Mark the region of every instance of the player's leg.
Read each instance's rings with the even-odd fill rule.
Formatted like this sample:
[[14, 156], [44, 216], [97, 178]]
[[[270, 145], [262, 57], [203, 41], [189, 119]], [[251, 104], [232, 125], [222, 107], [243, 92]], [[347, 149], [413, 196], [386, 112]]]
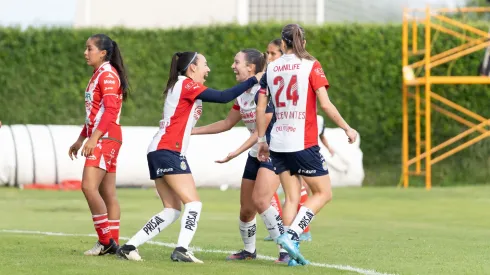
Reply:
[[255, 158], [248, 156], [248, 158], [244, 170], [240, 191], [240, 203], [239, 226], [240, 235], [244, 244], [244, 249], [230, 255], [225, 259], [230, 260], [241, 260], [256, 259], [256, 216], [257, 212], [253, 202], [252, 195], [254, 188], [258, 170], [260, 166], [260, 162]]
[[99, 187], [99, 192], [107, 207], [109, 227], [113, 240], [119, 245], [120, 212], [120, 206], [117, 198], [116, 189], [116, 173], [117, 159], [118, 155], [121, 145], [119, 142], [111, 140], [107, 140], [104, 151], [104, 159], [106, 162], [106, 170], [107, 172], [102, 181]]
[[305, 181], [312, 190], [312, 194], [300, 209], [293, 221], [288, 231], [288, 239], [294, 242], [295, 241], [299, 240], [299, 236], [303, 233], [304, 229], [310, 224], [314, 217], [323, 206], [331, 200], [332, 196], [330, 181], [325, 160], [319, 151], [318, 145], [310, 148], [294, 153], [292, 161], [295, 167], [294, 171], [298, 171], [299, 174], [304, 177]]
[[181, 221], [181, 227], [177, 244], [177, 246], [171, 256], [172, 261], [203, 263], [202, 261], [198, 259], [188, 250], [191, 242], [197, 230], [202, 208], [202, 204], [198, 195], [194, 180], [188, 168], [187, 161], [185, 161], [185, 165], [190, 173], [184, 174], [169, 174], [164, 176], [165, 180], [184, 204], [184, 210]]
[[298, 214], [295, 218], [290, 229], [290, 232], [294, 238], [298, 237], [310, 223], [321, 208], [332, 199], [331, 185], [327, 167], [325, 160], [321, 154], [318, 146], [315, 146], [296, 153], [296, 158], [299, 169], [298, 169], [311, 190], [312, 194], [298, 211]]
[[270, 153], [274, 167], [275, 174], [279, 174], [280, 181], [284, 191], [285, 197], [285, 202], [283, 208], [283, 220], [285, 233], [275, 239], [276, 243], [280, 245], [288, 252], [291, 259], [289, 263], [291, 265], [304, 264], [308, 263], [301, 254], [299, 250], [299, 240], [291, 240], [287, 234], [288, 228], [296, 215], [297, 207], [300, 197], [300, 185], [299, 178], [290, 172], [293, 171], [298, 171], [291, 161], [291, 153], [279, 153], [271, 151]]
[[100, 140], [92, 155], [86, 158], [85, 166], [83, 171], [82, 182], [82, 191], [86, 199], [92, 215], [94, 226], [98, 236], [98, 240], [93, 248], [84, 252], [85, 255], [92, 256], [108, 254], [114, 254], [118, 248], [116, 243], [112, 238], [109, 225], [106, 205], [99, 192], [99, 187], [106, 173], [106, 163], [103, 157], [104, 152], [102, 151], [107, 148], [105, 140]]
[[[256, 180], [252, 196], [255, 205], [259, 214], [267, 228], [270, 237], [274, 240], [284, 233], [284, 226], [280, 214], [275, 207], [270, 204], [271, 198], [280, 184], [279, 177], [274, 173], [272, 163], [265, 163], [264, 161], [259, 169]], [[289, 255], [284, 249], [280, 249], [279, 253], [279, 257], [276, 263], [287, 263], [289, 260]]]
[[120, 206], [117, 198], [116, 189], [116, 173], [106, 173], [99, 188], [100, 194], [107, 208], [109, 227], [112, 237], [117, 244], [119, 244], [119, 239], [120, 217]]
[[[308, 198], [309, 195], [308, 190], [308, 186], [304, 180], [303, 177], [300, 177], [301, 181], [300, 202], [298, 205], [298, 211], [300, 210], [301, 206], [305, 203]], [[301, 241], [311, 241], [312, 239], [312, 237], [310, 231], [310, 226], [307, 226], [304, 230], [299, 239]]]
[[[281, 202], [279, 196], [277, 192], [277, 188], [275, 189], [273, 189], [273, 196], [270, 202], [270, 205], [274, 207], [278, 212], [281, 217], [282, 217], [282, 209]], [[269, 234], [268, 236], [264, 238], [264, 241], [273, 241], [273, 239]], [[273, 186], [272, 188], [274, 188]]]
[[124, 245], [118, 249], [117, 254], [120, 258], [139, 261], [141, 258], [137, 249], [141, 245], [152, 239], [167, 227], [179, 218], [181, 211], [181, 202], [178, 196], [170, 187], [163, 178], [157, 178], [155, 181], [156, 188], [163, 205], [165, 209], [151, 217], [145, 225]]

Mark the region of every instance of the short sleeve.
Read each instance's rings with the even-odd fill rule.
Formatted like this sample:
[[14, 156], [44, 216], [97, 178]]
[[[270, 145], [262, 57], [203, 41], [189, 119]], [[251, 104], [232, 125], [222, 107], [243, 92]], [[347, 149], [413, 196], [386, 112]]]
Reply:
[[311, 70], [309, 78], [309, 82], [314, 92], [315, 91], [319, 89], [319, 88], [324, 87], [328, 90], [329, 84], [329, 83], [325, 75], [320, 63], [317, 61], [315, 61]]
[[200, 83], [194, 81], [190, 79], [186, 79], [183, 83], [183, 87], [182, 87], [184, 95], [184, 98], [186, 98], [192, 101], [194, 101], [198, 95], [199, 96], [205, 89], [206, 91], [207, 87]]
[[240, 107], [237, 101], [238, 100], [235, 100], [233, 105], [232, 109], [239, 111], [240, 111]]

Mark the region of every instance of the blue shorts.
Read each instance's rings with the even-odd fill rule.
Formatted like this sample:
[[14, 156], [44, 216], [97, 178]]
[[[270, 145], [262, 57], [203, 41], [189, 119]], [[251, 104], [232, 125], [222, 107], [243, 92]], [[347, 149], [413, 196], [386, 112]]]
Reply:
[[148, 166], [150, 174], [150, 177], [152, 180], [163, 177], [164, 175], [179, 174], [185, 174], [192, 173], [185, 157], [186, 156], [181, 156], [179, 152], [172, 151], [168, 150], [158, 150], [148, 153], [147, 156]]
[[274, 170], [277, 175], [285, 171], [289, 171], [291, 175], [298, 175], [310, 177], [328, 175], [328, 169], [325, 160], [323, 156], [320, 152], [320, 147], [317, 145], [300, 151], [294, 152], [275, 152], [271, 151], [270, 153], [274, 166]]
[[255, 181], [258, 173], [258, 170], [263, 167], [268, 169], [272, 171], [274, 171], [273, 165], [271, 161], [263, 162], [260, 161], [255, 157], [248, 155], [244, 171], [242, 178], [251, 180]]

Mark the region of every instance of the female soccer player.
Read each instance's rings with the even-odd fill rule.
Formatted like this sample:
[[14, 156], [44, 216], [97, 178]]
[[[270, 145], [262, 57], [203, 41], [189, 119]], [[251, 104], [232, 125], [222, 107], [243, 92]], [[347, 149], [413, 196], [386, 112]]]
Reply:
[[69, 149], [69, 155], [72, 160], [77, 157], [78, 151], [86, 138], [90, 138], [82, 148], [81, 155], [86, 157], [85, 165], [82, 178], [82, 189], [91, 212], [94, 225], [98, 236], [98, 240], [93, 248], [86, 251], [85, 255], [94, 255], [115, 254], [118, 246], [120, 209], [116, 194], [116, 172], [117, 158], [122, 142], [121, 127], [119, 123], [122, 101], [126, 99], [129, 91], [129, 86], [122, 57], [117, 43], [104, 34], [95, 34], [88, 39], [86, 43], [85, 58], [88, 65], [94, 67], [94, 72], [85, 91], [85, 100], [86, 114], [85, 125], [78, 139]]
[[[331, 103], [327, 94], [328, 82], [319, 62], [305, 50], [306, 41], [303, 28], [296, 24], [290, 24], [283, 27], [281, 45], [284, 55], [268, 65], [267, 71], [261, 84], [262, 88], [259, 96], [257, 110], [257, 125], [259, 148], [258, 158], [262, 161], [267, 161], [269, 157], [269, 147], [265, 136], [267, 127], [265, 112], [267, 104], [267, 92], [268, 90], [275, 107], [276, 119], [271, 132], [270, 149], [270, 156], [273, 161], [275, 172], [279, 175], [286, 196], [286, 200], [283, 211], [283, 221], [287, 231], [275, 241], [289, 252], [291, 258], [290, 265], [303, 264], [309, 264], [301, 254], [298, 247], [299, 237], [303, 231], [323, 206], [331, 200], [332, 196], [330, 181], [326, 164], [318, 145], [318, 129], [316, 111], [316, 101], [318, 97], [322, 109], [340, 128], [344, 129], [350, 143], [354, 142], [358, 133], [348, 125], [341, 116], [335, 106]], [[313, 193], [300, 209], [296, 211], [299, 200], [301, 184], [298, 176], [302, 176]]]
[[[283, 40], [279, 38], [273, 40], [268, 44], [267, 49], [268, 63], [272, 62], [281, 57], [283, 53], [281, 49], [281, 40]], [[318, 128], [320, 132], [319, 135], [321, 141], [325, 145], [329, 152], [333, 155], [333, 150], [329, 145], [324, 135], [324, 122], [323, 117], [318, 115], [317, 119], [319, 127]], [[301, 179], [300, 201], [298, 205], [298, 211], [304, 203], [308, 198], [309, 191], [306, 184], [302, 178]], [[278, 211], [282, 217], [282, 211], [281, 202], [279, 196], [277, 192], [275, 192], [271, 200], [271, 205], [275, 207]], [[312, 237], [310, 231], [310, 226], [307, 226], [304, 231], [300, 236], [300, 241], [311, 241]], [[263, 240], [267, 241], [271, 241], [273, 240], [269, 235]]]
[[154, 180], [160, 197], [164, 206], [164, 210], [154, 216], [124, 245], [117, 252], [119, 257], [130, 260], [141, 260], [137, 247], [146, 242], [177, 220], [181, 211], [181, 203], [185, 204], [177, 246], [171, 255], [172, 261], [203, 263], [187, 250], [197, 229], [202, 207], [186, 156], [186, 152], [192, 130], [202, 113], [202, 102], [228, 103], [258, 83], [263, 73], [261, 72], [234, 87], [222, 92], [203, 86], [210, 70], [204, 56], [196, 52], [178, 52], [173, 55], [168, 81], [164, 93], [166, 97], [160, 127], [149, 146], [147, 156], [150, 178]]
[[[241, 120], [250, 132], [249, 138], [236, 150], [232, 152], [224, 159], [216, 162], [224, 164], [250, 148], [248, 158], [244, 169], [240, 191], [240, 202], [239, 229], [244, 245], [244, 249], [227, 257], [227, 260], [243, 260], [256, 258], [256, 213], [260, 213], [261, 217], [269, 216], [275, 220], [279, 215], [276, 209], [270, 205], [272, 195], [279, 185], [279, 177], [274, 173], [271, 161], [261, 162], [257, 159], [257, 132], [255, 131], [256, 101], [261, 84], [257, 84], [248, 91], [238, 97], [225, 119], [206, 126], [197, 127], [192, 130], [193, 135], [220, 133], [229, 130]], [[238, 82], [243, 82], [258, 72], [263, 71], [266, 63], [264, 55], [256, 49], [244, 49], [237, 53], [231, 66]], [[279, 236], [282, 229], [274, 223], [265, 225], [273, 236]], [[269, 104], [266, 113], [266, 123], [270, 124], [273, 119], [274, 108]], [[284, 250], [280, 252], [279, 259], [275, 262], [288, 262], [287, 252]], [[270, 133], [270, 127], [266, 134]]]

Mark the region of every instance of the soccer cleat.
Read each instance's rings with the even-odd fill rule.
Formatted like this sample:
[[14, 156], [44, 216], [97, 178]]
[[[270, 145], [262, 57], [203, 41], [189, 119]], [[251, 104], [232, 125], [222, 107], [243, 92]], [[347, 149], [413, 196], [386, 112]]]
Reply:
[[304, 233], [300, 235], [299, 240], [300, 241], [312, 241], [312, 237], [310, 232], [306, 232], [308, 233]]
[[249, 260], [256, 259], [257, 255], [255, 250], [254, 253], [251, 253], [245, 250], [241, 250], [238, 252], [228, 256], [226, 259], [227, 260]]
[[281, 252], [280, 251], [279, 256], [277, 260], [275, 260], [275, 263], [285, 263], [287, 264], [290, 260], [289, 254], [286, 252]]
[[109, 254], [115, 254], [118, 248], [118, 246], [115, 241], [111, 238], [109, 243], [108, 245], [104, 245], [97, 241], [93, 248], [84, 252], [84, 255], [89, 256], [99, 256]]
[[298, 241], [294, 241], [289, 238], [288, 233], [283, 234], [277, 238], [276, 242], [289, 253], [290, 259], [294, 259], [298, 264], [305, 265], [309, 263], [303, 256], [300, 252], [299, 249], [299, 243]]
[[270, 236], [269, 234], [268, 236], [264, 238], [264, 241], [273, 241], [273, 240]]
[[171, 255], [171, 260], [177, 262], [187, 262], [202, 263], [204, 262], [200, 260], [195, 257], [191, 252], [186, 249], [182, 247], [178, 247], [176, 248], [175, 248]]
[[142, 259], [138, 251], [135, 246], [126, 244], [118, 248], [116, 254], [119, 258], [134, 261], [142, 261]]

